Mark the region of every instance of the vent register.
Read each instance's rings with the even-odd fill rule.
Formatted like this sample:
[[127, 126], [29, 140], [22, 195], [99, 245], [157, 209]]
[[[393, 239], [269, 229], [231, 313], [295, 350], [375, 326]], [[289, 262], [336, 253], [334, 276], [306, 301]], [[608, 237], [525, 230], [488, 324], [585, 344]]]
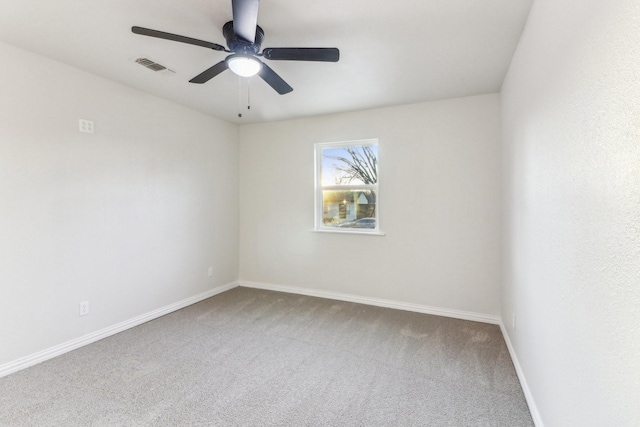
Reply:
[[136, 63], [141, 65], [155, 72], [158, 72], [164, 74], [172, 74], [176, 72], [148, 58], [144, 57], [140, 57], [135, 60]]

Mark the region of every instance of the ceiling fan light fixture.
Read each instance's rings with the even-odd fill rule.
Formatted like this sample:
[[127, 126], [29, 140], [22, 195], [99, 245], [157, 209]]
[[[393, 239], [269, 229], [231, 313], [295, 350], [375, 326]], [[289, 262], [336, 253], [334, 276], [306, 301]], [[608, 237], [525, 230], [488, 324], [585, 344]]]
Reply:
[[259, 72], [262, 67], [262, 63], [257, 59], [252, 56], [248, 55], [234, 54], [226, 58], [226, 62], [229, 69], [236, 74], [242, 77], [249, 77], [253, 76]]

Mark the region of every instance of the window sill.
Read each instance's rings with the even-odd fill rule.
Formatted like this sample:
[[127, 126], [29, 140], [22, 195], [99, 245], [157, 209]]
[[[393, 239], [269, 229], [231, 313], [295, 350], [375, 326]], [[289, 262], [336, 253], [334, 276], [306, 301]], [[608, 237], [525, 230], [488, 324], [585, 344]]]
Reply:
[[344, 230], [322, 229], [313, 229], [309, 231], [321, 233], [340, 234], [349, 234], [362, 235], [385, 236], [386, 233], [379, 231], [366, 231]]

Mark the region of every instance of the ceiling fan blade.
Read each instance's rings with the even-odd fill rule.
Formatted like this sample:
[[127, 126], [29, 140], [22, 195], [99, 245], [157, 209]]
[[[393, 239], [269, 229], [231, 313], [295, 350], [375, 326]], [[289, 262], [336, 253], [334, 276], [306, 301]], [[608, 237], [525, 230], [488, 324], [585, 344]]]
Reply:
[[227, 69], [227, 64], [225, 61], [221, 61], [190, 80], [189, 83], [195, 83], [200, 84], [205, 83], [211, 79]]
[[293, 88], [289, 85], [274, 71], [269, 67], [266, 64], [262, 63], [262, 67], [258, 75], [277, 92], [282, 95], [293, 91]]
[[335, 48], [265, 48], [262, 53], [262, 56], [267, 59], [274, 60], [314, 61], [331, 62], [337, 62], [339, 59], [339, 49]]
[[132, 26], [132, 32], [136, 34], [154, 37], [168, 40], [190, 44], [203, 47], [208, 48], [219, 51], [227, 51], [224, 47], [218, 44], [183, 36], [165, 32], [136, 26]]
[[259, 0], [232, 0], [233, 26], [236, 36], [251, 43], [255, 42], [255, 38], [258, 16]]

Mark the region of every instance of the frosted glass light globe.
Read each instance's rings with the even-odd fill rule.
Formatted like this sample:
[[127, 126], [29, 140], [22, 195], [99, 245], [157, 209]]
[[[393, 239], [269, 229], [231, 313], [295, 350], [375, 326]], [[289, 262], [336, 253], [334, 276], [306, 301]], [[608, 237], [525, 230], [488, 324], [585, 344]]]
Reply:
[[242, 55], [237, 54], [229, 56], [226, 60], [227, 65], [229, 69], [236, 74], [242, 77], [250, 77], [258, 73], [262, 67], [262, 63], [258, 60], [252, 56]]

